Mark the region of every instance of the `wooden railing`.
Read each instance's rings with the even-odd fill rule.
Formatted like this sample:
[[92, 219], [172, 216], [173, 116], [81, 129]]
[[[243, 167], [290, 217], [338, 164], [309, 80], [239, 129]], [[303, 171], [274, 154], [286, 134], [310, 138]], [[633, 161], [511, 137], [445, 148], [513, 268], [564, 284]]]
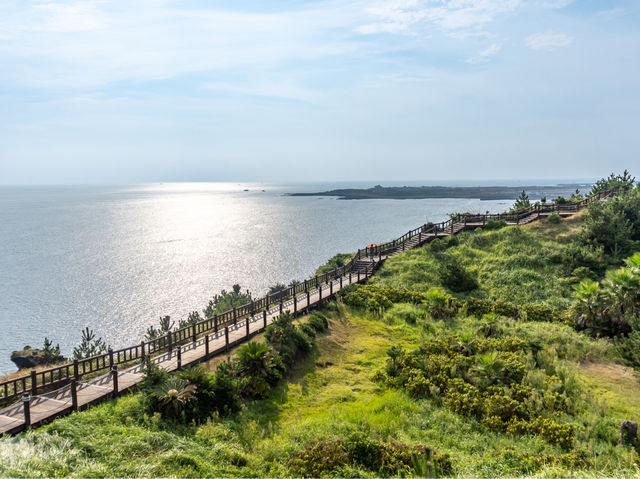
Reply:
[[171, 351], [177, 346], [190, 342], [195, 342], [200, 335], [221, 330], [245, 318], [269, 311], [276, 305], [280, 307], [284, 302], [294, 300], [298, 295], [309, 292], [336, 279], [350, 274], [357, 262], [367, 260], [374, 257], [382, 258], [442, 235], [451, 235], [470, 228], [482, 227], [490, 220], [519, 224], [523, 220], [533, 215], [537, 217], [555, 212], [562, 214], [576, 212], [593, 202], [614, 196], [618, 193], [617, 189], [610, 189], [596, 194], [577, 202], [555, 205], [537, 204], [527, 208], [513, 212], [501, 214], [459, 215], [444, 222], [424, 224], [391, 241], [378, 245], [358, 250], [348, 263], [342, 266], [246, 304], [175, 330], [147, 342], [143, 341], [136, 345], [109, 351], [103, 354], [84, 359], [80, 359], [60, 366], [38, 371], [32, 370], [29, 374], [0, 383], [0, 401], [21, 396], [27, 394], [36, 395], [39, 389], [50, 388], [64, 384], [73, 379], [78, 380], [83, 376], [110, 369], [115, 366], [144, 360], [148, 357]]

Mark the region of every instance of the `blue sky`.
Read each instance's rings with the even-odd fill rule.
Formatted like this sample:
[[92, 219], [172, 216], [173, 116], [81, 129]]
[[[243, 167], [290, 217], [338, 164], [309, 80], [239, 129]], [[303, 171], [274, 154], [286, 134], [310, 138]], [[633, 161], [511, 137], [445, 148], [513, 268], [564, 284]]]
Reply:
[[0, 184], [178, 181], [423, 180], [454, 179], [589, 178], [640, 165], [640, 5], [638, 1], [502, 0], [450, 0], [214, 1], [122, 0], [49, 1], [3, 0], [0, 4]]

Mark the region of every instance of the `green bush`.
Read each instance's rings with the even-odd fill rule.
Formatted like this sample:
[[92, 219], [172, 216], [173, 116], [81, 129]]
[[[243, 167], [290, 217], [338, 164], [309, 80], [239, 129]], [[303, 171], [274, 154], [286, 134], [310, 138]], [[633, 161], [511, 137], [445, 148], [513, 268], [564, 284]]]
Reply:
[[313, 348], [314, 343], [312, 338], [309, 337], [293, 324], [293, 317], [290, 312], [285, 312], [273, 321], [265, 330], [265, 337], [270, 346], [282, 357], [282, 361], [287, 365], [291, 365], [297, 356], [310, 352]]
[[547, 221], [552, 224], [557, 224], [561, 223], [562, 219], [560, 215], [556, 213], [553, 213], [548, 216]]
[[517, 318], [519, 315], [519, 311], [517, 307], [513, 304], [505, 301], [498, 300], [493, 302], [492, 308], [492, 312], [497, 315], [506, 317]]
[[455, 298], [446, 292], [441, 288], [433, 288], [426, 292], [426, 297], [423, 302], [429, 314], [435, 319], [445, 319], [453, 317], [456, 313], [458, 308], [458, 304]]
[[362, 433], [355, 433], [344, 439], [329, 441], [317, 441], [310, 444], [304, 449], [295, 453], [288, 461], [288, 465], [294, 474], [304, 477], [321, 477], [339, 475], [344, 467], [349, 466], [360, 468], [385, 476], [412, 473], [424, 477], [436, 477], [450, 474], [453, 468], [449, 457], [422, 445], [409, 446], [395, 443], [386, 443], [370, 439]]
[[542, 304], [528, 303], [520, 306], [520, 313], [522, 318], [528, 321], [542, 321], [551, 322], [559, 319], [559, 315], [552, 307]]
[[327, 330], [329, 325], [326, 317], [320, 313], [314, 311], [309, 318], [308, 323], [314, 330], [318, 332], [322, 332]]
[[488, 220], [485, 225], [484, 228], [486, 230], [497, 230], [503, 228], [507, 226], [507, 222], [503, 220]]
[[491, 301], [473, 297], [470, 297], [465, 301], [464, 306], [466, 313], [475, 317], [480, 318], [483, 316], [491, 313], [493, 305]]
[[443, 255], [439, 257], [438, 274], [442, 285], [454, 292], [468, 292], [478, 288], [478, 284], [474, 275], [470, 273], [468, 269], [463, 266], [458, 257], [450, 255]]
[[555, 422], [552, 418], [561, 412], [565, 412], [571, 402], [568, 398], [571, 390], [566, 381], [572, 381], [571, 377], [566, 375], [561, 378], [551, 372], [553, 361], [549, 356], [517, 336], [492, 337], [484, 338], [471, 332], [440, 336], [425, 342], [417, 350], [405, 353], [400, 348], [391, 348], [387, 353], [389, 357], [384, 370], [376, 374], [376, 381], [388, 387], [403, 388], [414, 398], [439, 398], [448, 409], [460, 415], [474, 417], [482, 421], [486, 427], [515, 434], [532, 434], [541, 436], [551, 443], [568, 447], [573, 439], [573, 426]]

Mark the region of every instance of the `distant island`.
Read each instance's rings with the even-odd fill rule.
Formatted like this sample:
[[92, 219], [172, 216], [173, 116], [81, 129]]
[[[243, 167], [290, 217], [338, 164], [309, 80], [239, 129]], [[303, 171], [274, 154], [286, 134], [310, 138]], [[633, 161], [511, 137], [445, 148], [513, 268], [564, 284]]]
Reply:
[[484, 186], [462, 187], [432, 186], [424, 186], [412, 187], [408, 186], [396, 187], [386, 187], [379, 185], [365, 189], [337, 189], [328, 191], [311, 193], [290, 193], [289, 196], [334, 196], [344, 200], [371, 199], [417, 199], [440, 198], [459, 198], [489, 200], [508, 200], [515, 199], [524, 189], [533, 201], [545, 197], [569, 196], [577, 190], [586, 190], [592, 185], [582, 183], [583, 184], [564, 184], [552, 186]]

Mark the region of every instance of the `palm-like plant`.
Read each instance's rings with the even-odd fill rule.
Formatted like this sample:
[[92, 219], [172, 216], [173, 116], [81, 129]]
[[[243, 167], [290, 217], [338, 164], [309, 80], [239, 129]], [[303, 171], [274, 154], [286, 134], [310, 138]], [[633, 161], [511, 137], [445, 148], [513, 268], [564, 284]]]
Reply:
[[627, 315], [635, 316], [638, 306], [638, 298], [640, 290], [640, 275], [636, 275], [631, 268], [622, 268], [606, 273], [605, 287], [611, 303], [617, 311], [621, 320]]
[[603, 305], [603, 300], [599, 284], [590, 280], [584, 280], [574, 287], [574, 297], [576, 301], [576, 306], [577, 312], [587, 319], [596, 322]]
[[191, 401], [195, 400], [196, 386], [179, 377], [170, 377], [152, 390], [151, 395], [155, 402], [155, 408], [162, 416], [167, 417], [176, 418], [180, 416], [186, 404]]
[[465, 356], [470, 356], [476, 353], [477, 349], [477, 343], [474, 333], [467, 332], [459, 335], [457, 342], [462, 354]]
[[486, 385], [490, 385], [502, 380], [504, 376], [504, 361], [499, 356], [496, 351], [491, 352], [476, 356], [477, 361], [476, 365], [471, 369]]
[[269, 374], [272, 365], [271, 348], [265, 344], [253, 341], [239, 348], [237, 355], [239, 372], [244, 375], [249, 376], [256, 376], [266, 378]]

